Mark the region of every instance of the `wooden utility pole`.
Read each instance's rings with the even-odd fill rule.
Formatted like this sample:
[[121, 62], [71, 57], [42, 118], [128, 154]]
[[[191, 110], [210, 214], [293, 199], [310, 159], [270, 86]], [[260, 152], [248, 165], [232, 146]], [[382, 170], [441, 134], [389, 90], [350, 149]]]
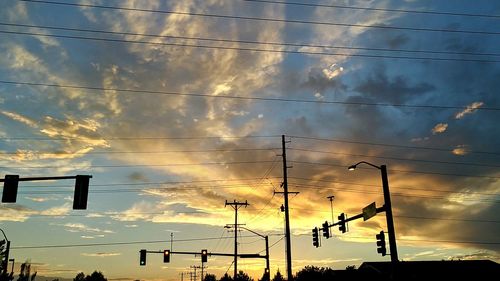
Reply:
[[234, 231], [235, 235], [234, 250], [234, 273], [233, 280], [236, 280], [237, 274], [238, 273], [237, 268], [237, 259], [238, 255], [237, 246], [238, 248], [237, 241], [238, 221], [238, 209], [242, 207], [243, 206], [246, 208], [249, 204], [248, 205], [247, 201], [243, 202], [238, 202], [234, 199], [233, 202], [228, 202], [226, 199], [225, 204], [225, 206], [231, 206], [235, 211], [235, 216]]

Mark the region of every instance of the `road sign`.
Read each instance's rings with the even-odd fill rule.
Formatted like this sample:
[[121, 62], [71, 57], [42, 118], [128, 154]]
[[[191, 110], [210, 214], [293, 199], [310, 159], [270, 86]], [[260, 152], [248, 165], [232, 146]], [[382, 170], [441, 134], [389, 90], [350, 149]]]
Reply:
[[363, 217], [364, 221], [368, 220], [369, 219], [377, 214], [377, 211], [375, 202], [374, 202], [363, 208], [362, 213], [363, 211]]

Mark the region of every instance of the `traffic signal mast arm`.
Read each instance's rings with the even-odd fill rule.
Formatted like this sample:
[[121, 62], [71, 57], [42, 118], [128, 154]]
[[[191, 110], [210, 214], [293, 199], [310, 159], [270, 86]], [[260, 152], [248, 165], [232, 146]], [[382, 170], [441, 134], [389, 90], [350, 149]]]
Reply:
[[[338, 221], [330, 225], [328, 225], [329, 228], [332, 227], [343, 224], [344, 223], [355, 220], [362, 218], [363, 218], [363, 213], [360, 213], [360, 214], [347, 218], [346, 219], [342, 221]], [[376, 213], [384, 212], [385, 210], [385, 206], [380, 207], [376, 208]], [[323, 230], [323, 228], [320, 229]]]
[[[255, 254], [238, 254], [238, 257], [243, 258], [266, 258], [266, 256], [265, 255]], [[172, 256], [172, 254], [191, 255], [201, 255], [201, 253], [199, 252], [195, 252], [175, 251], [171, 251], [169, 252]], [[209, 256], [221, 256], [234, 257], [234, 254], [224, 253], [210, 253], [210, 252], [206, 254]], [[156, 253], [163, 254], [164, 252], [163, 250], [159, 251], [154, 251], [146, 250], [146, 253]]]
[[[32, 177], [18, 178], [17, 181], [35, 181], [52, 180], [56, 180], [71, 179], [75, 179], [78, 177], [76, 176], [56, 176], [54, 177]], [[6, 180], [1, 178], [0, 177], [0, 182], [4, 182]], [[91, 175], [85, 175], [85, 177], [93, 178], [92, 177]]]

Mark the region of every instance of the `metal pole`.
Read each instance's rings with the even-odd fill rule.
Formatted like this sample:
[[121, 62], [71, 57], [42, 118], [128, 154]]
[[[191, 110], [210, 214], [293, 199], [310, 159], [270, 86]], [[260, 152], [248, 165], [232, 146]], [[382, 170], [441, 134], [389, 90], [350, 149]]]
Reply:
[[396, 239], [393, 219], [391, 202], [389, 188], [388, 180], [387, 171], [386, 165], [381, 165], [380, 169], [381, 171], [383, 189], [384, 201], [384, 205], [386, 213], [387, 224], [388, 232], [388, 237], [390, 249], [391, 261], [393, 265], [396, 265], [398, 261], [398, 256], [396, 244]]
[[285, 227], [286, 245], [287, 279], [289, 281], [293, 280], [292, 267], [291, 242], [289, 214], [288, 193], [287, 170], [288, 169], [287, 164], [286, 158], [285, 135], [282, 135], [282, 147], [283, 169], [283, 180], [284, 196], [285, 218]]
[[13, 273], [15, 264], [15, 259], [9, 259], [9, 261], [12, 261], [12, 265], [11, 274], [13, 277]]
[[238, 254], [237, 247], [237, 241], [238, 217], [238, 207], [236, 204], [235, 209], [235, 227], [234, 229], [235, 233], [234, 252], [234, 275], [233, 280], [236, 280], [237, 274], [237, 252]]
[[266, 280], [269, 281], [270, 277], [270, 270], [269, 253], [268, 237], [266, 234], [265, 238], [266, 256]]

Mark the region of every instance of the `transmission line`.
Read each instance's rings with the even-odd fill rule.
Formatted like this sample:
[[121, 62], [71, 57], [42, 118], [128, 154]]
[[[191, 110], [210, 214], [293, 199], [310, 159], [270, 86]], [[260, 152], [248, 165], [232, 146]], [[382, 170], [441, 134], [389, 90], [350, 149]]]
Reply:
[[333, 8], [341, 9], [358, 10], [372, 11], [381, 12], [393, 12], [415, 14], [440, 15], [450, 16], [471, 17], [480, 17], [497, 19], [500, 18], [500, 15], [487, 14], [471, 13], [447, 12], [436, 11], [416, 10], [402, 9], [380, 8], [369, 7], [349, 6], [345, 5], [325, 4], [306, 3], [289, 1], [263, 0], [242, 0], [240, 1], [260, 3], [277, 4], [305, 7]]
[[[468, 108], [465, 106], [429, 105], [423, 105], [380, 103], [359, 102], [314, 100], [296, 99], [281, 98], [259, 97], [250, 97], [230, 95], [216, 95], [191, 93], [191, 94], [186, 93], [163, 91], [157, 91], [126, 89], [82, 86], [42, 83], [28, 82], [14, 81], [0, 80], [1, 84], [21, 85], [30, 86], [38, 86], [60, 88], [105, 91], [112, 91], [128, 93], [164, 95], [171, 96], [205, 97], [227, 99], [250, 100], [264, 101], [287, 102], [317, 104], [327, 104], [346, 105], [367, 106], [394, 107], [422, 109], [437, 109], [441, 110], [446, 109], [463, 110]], [[494, 111], [500, 111], [500, 107], [480, 107], [475, 110]]]
[[487, 35], [500, 35], [500, 32], [493, 31], [475, 30], [443, 29], [431, 28], [425, 28], [379, 25], [357, 24], [317, 21], [296, 20], [290, 19], [257, 17], [245, 16], [225, 15], [204, 13], [188, 12], [162, 10], [146, 9], [126, 7], [109, 6], [78, 3], [68, 3], [53, 1], [31, 0], [17, 0], [19, 1], [44, 4], [68, 6], [93, 8], [128, 11], [153, 13], [168, 14], [192, 16], [211, 18], [230, 19], [256, 21], [279, 23], [305, 24], [312, 25], [335, 26], [345, 27], [381, 29], [413, 31], [430, 32], [455, 33]]
[[[7, 26], [55, 30], [94, 33], [110, 35], [133, 36], [141, 36], [146, 37], [167, 39], [205, 41], [209, 42], [230, 43], [264, 45], [277, 46], [282, 47], [313, 48], [334, 49], [364, 51], [396, 52], [409, 53], [439, 54], [450, 55], [492, 56], [500, 56], [500, 53], [487, 53], [467, 52], [447, 51], [425, 50], [398, 49], [388, 48], [359, 47], [326, 45], [299, 43], [246, 40], [227, 39], [186, 36], [165, 35], [144, 33], [124, 32], [91, 29], [41, 25], [24, 24], [16, 23], [0, 22], [0, 26]], [[157, 42], [134, 40], [124, 40], [124, 43], [160, 44], [163, 42]], [[35, 35], [60, 36], [55, 34], [34, 33], [26, 32], [21, 32], [18, 34]], [[101, 38], [75, 36], [75, 39], [93, 39], [98, 40]], [[455, 60], [459, 61], [463, 59], [450, 58], [450, 60]], [[164, 43], [167, 45], [175, 43]], [[12, 31], [4, 31], [8, 32], [17, 33]], [[393, 57], [396, 58], [406, 58], [404, 57]], [[338, 54], [341, 55], [350, 55], [348, 54]], [[477, 60], [481, 62], [486, 60]]]

